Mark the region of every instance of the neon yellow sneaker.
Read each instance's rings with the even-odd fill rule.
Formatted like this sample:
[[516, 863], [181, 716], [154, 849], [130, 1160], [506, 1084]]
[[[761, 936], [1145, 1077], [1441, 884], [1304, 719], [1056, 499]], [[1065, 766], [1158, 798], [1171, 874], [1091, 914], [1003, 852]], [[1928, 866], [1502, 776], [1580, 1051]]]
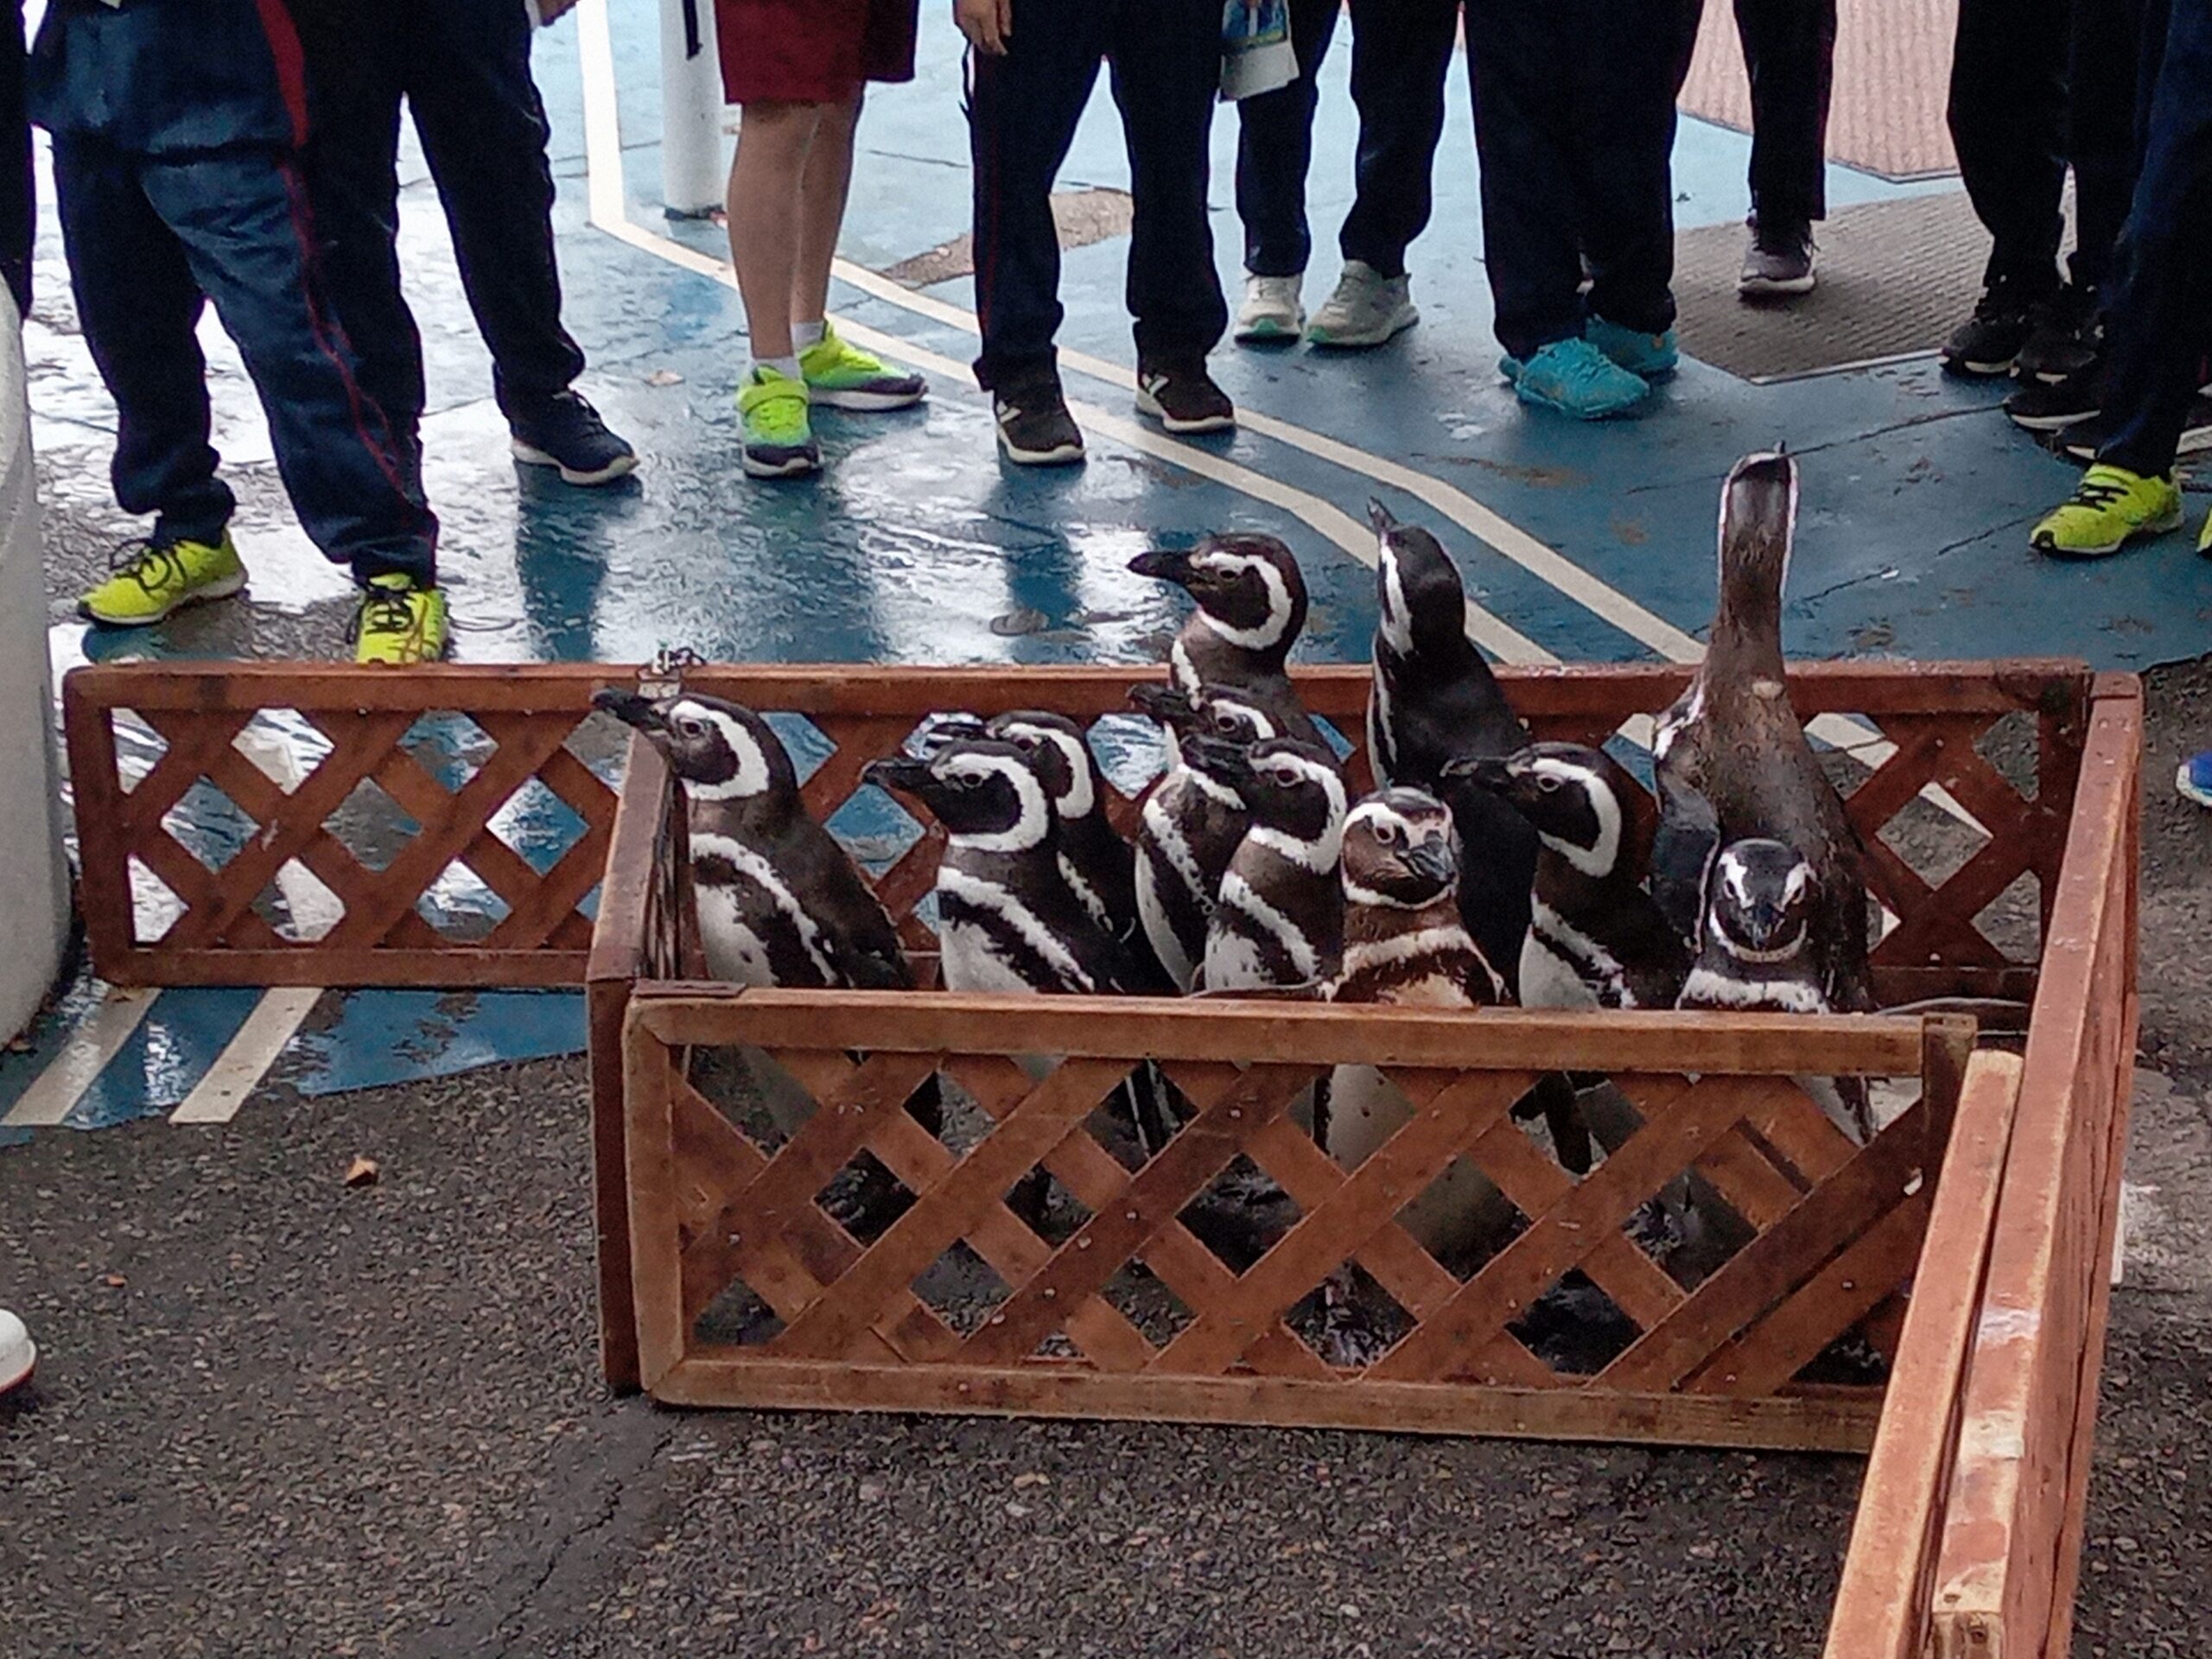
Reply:
[[2209, 513], [2200, 537], [2197, 551], [2202, 555], [2212, 557], [2212, 513]]
[[137, 627], [158, 623], [181, 607], [235, 595], [246, 586], [246, 573], [227, 531], [216, 544], [181, 539], [164, 544], [144, 541], [124, 543], [111, 561], [113, 575], [83, 595], [79, 603], [79, 613], [96, 623], [114, 627]]
[[2119, 552], [2130, 540], [2165, 533], [2179, 527], [2183, 521], [2182, 496], [2171, 475], [2145, 478], [2118, 467], [2100, 463], [2089, 466], [2074, 495], [2035, 526], [2030, 543], [2037, 550], [2060, 556], [2099, 557]]
[[756, 365], [741, 385], [736, 397], [742, 426], [741, 466], [747, 474], [759, 479], [792, 476], [817, 470], [821, 465], [818, 448], [811, 432], [809, 411], [810, 391], [804, 380], [795, 380], [766, 365]]
[[884, 410], [910, 406], [924, 398], [927, 384], [919, 374], [895, 372], [874, 356], [847, 342], [825, 321], [822, 339], [799, 354], [798, 361], [813, 404], [855, 410]]
[[388, 574], [371, 578], [366, 583], [353, 627], [357, 664], [407, 666], [437, 660], [445, 654], [448, 642], [448, 601], [443, 591], [405, 575]]

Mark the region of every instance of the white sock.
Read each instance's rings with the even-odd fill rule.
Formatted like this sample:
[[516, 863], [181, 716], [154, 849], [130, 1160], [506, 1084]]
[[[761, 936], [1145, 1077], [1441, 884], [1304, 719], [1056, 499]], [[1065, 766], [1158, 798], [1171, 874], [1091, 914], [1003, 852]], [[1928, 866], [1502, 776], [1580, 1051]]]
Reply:
[[802, 353], [820, 341], [823, 337], [825, 322], [818, 319], [814, 321], [793, 322], [791, 331], [795, 349]]
[[773, 371], [789, 379], [797, 380], [804, 378], [796, 354], [779, 358], [753, 359], [751, 365], [753, 370], [766, 368]]

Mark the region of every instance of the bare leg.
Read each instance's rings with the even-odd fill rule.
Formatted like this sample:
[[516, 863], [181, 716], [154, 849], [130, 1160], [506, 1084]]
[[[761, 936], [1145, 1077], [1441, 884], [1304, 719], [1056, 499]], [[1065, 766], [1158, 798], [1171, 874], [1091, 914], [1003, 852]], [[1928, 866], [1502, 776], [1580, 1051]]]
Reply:
[[754, 359], [767, 360], [792, 357], [791, 305], [801, 253], [802, 182], [818, 123], [826, 116], [823, 106], [810, 104], [753, 103], [745, 106], [727, 195], [728, 232]]
[[791, 294], [791, 321], [798, 323], [818, 323], [824, 318], [832, 266], [846, 207], [853, 164], [855, 134], [862, 101], [858, 92], [849, 105], [820, 106], [819, 119], [806, 160], [801, 200], [797, 263]]

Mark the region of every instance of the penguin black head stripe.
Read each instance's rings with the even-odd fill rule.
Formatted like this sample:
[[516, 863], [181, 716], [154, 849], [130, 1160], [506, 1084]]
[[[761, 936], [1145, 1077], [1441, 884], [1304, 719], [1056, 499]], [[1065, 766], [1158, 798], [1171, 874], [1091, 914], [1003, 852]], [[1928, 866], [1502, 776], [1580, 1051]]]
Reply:
[[782, 743], [759, 714], [733, 702], [687, 692], [654, 701], [626, 690], [608, 687], [594, 694], [593, 704], [645, 734], [660, 750], [692, 800], [741, 803], [793, 795], [798, 788], [795, 770]]
[[927, 808], [944, 827], [954, 844], [981, 851], [1015, 853], [1045, 845], [1053, 833], [1053, 814], [1045, 785], [1027, 755], [1014, 744], [990, 738], [955, 737], [925, 758], [899, 756], [872, 761], [862, 774], [867, 781], [911, 798]]
[[1459, 652], [1465, 650], [1465, 600], [1461, 575], [1435, 536], [1423, 528], [1400, 524], [1380, 502], [1370, 500], [1370, 518], [1377, 537], [1377, 642], [1397, 657], [1420, 652]]
[[1253, 826], [1247, 837], [1309, 870], [1333, 869], [1338, 861], [1347, 795], [1338, 763], [1325, 749], [1293, 739], [1272, 739], [1243, 748], [1200, 737], [1189, 747], [1205, 753], [1205, 763], [1234, 787], [1251, 814]]
[[1243, 651], [1270, 655], [1286, 654], [1304, 626], [1309, 601], [1302, 574], [1288, 546], [1275, 537], [1251, 533], [1208, 537], [1193, 550], [1151, 550], [1129, 562], [1132, 572], [1174, 582], [1191, 594], [1205, 626], [1225, 643]]
[[1643, 853], [1630, 807], [1638, 787], [1623, 767], [1600, 750], [1563, 742], [1539, 742], [1503, 759], [1470, 759], [1448, 764], [1446, 776], [1465, 779], [1507, 801], [1535, 828], [1542, 846], [1564, 859], [1583, 875], [1601, 880], [1624, 870], [1631, 879], [1640, 879]]
[[1422, 791], [1395, 787], [1372, 794], [1351, 809], [1345, 817], [1342, 849], [1343, 880], [1346, 898], [1351, 904], [1411, 910], [1432, 906], [1457, 890], [1459, 868], [1452, 813], [1441, 801]]
[[1009, 743], [1027, 755], [1044, 784], [1059, 818], [1070, 822], [1086, 819], [1099, 807], [1099, 773], [1082, 728], [1070, 718], [1049, 712], [1024, 710], [998, 715], [982, 728], [988, 738]]
[[1791, 848], [1777, 841], [1753, 837], [1732, 842], [1716, 853], [1706, 885], [1709, 940], [1739, 962], [1763, 964], [1793, 962], [1804, 953], [1819, 888], [1815, 869]]

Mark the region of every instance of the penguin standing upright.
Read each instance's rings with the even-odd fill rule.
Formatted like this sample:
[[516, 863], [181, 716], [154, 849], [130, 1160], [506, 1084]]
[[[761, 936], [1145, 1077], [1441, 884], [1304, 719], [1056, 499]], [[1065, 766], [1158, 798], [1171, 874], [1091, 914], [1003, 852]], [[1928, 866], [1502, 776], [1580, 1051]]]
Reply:
[[1303, 575], [1288, 545], [1270, 536], [1243, 533], [1209, 537], [1191, 550], [1149, 550], [1129, 562], [1131, 571], [1174, 583], [1187, 591], [1197, 607], [1170, 646], [1168, 659], [1173, 685], [1188, 694], [1207, 683], [1238, 694], [1266, 713], [1274, 733], [1318, 745], [1323, 741], [1287, 677], [1286, 664], [1307, 619], [1308, 598]]
[[1341, 950], [1344, 899], [1338, 871], [1347, 798], [1338, 766], [1327, 749], [1287, 737], [1244, 747], [1203, 735], [1191, 740], [1192, 760], [1228, 779], [1250, 812], [1250, 825], [1224, 873], [1206, 935], [1198, 987], [1213, 993], [1321, 982], [1335, 973]]
[[1794, 534], [1798, 489], [1795, 461], [1777, 453], [1749, 456], [1735, 465], [1724, 487], [1719, 526], [1719, 601], [1705, 658], [1682, 696], [1661, 718], [1653, 749], [1662, 817], [1653, 855], [1652, 891], [1673, 925], [1698, 948], [1707, 872], [1716, 849], [1745, 839], [1771, 839], [1796, 850], [1810, 868], [1815, 884], [1808, 943], [1827, 1004], [1840, 1013], [1872, 1007], [1867, 973], [1867, 918], [1864, 847], [1789, 701], [1781, 634], [1783, 595]]
[[[1471, 1010], [1508, 1001], [1503, 981], [1463, 924], [1457, 899], [1459, 840], [1448, 807], [1425, 791], [1394, 786], [1370, 795], [1351, 810], [1344, 823], [1341, 862], [1344, 915], [1341, 963], [1327, 990], [1331, 1001]], [[1462, 1156], [1399, 1212], [1408, 1231], [1447, 1266], [1486, 1254], [1505, 1237], [1516, 1213], [1477, 1165]], [[1327, 1150], [1344, 1167], [1356, 1168], [1414, 1115], [1404, 1094], [1372, 1065], [1344, 1065], [1332, 1073], [1323, 1137]], [[1357, 1365], [1370, 1362], [1388, 1343], [1370, 1310], [1362, 1307], [1349, 1270], [1340, 1270], [1324, 1288], [1327, 1336], [1336, 1363]]]
[[[1839, 1011], [1830, 1001], [1815, 930], [1824, 909], [1818, 873], [1796, 849], [1777, 840], [1749, 837], [1720, 848], [1712, 859], [1707, 879], [1697, 957], [1678, 1002], [1685, 1009], [1824, 1014]], [[1861, 1145], [1871, 1138], [1873, 1125], [1867, 1085], [1864, 1077], [1800, 1077], [1797, 1081], [1838, 1127]]]
[[[1171, 981], [1180, 989], [1190, 990], [1204, 954], [1207, 930], [1224, 876], [1249, 825], [1249, 814], [1233, 785], [1213, 768], [1196, 762], [1171, 741], [1169, 768], [1142, 802], [1135, 846], [1137, 912], [1145, 937]], [[1236, 694], [1205, 684], [1192, 695], [1166, 686], [1140, 685], [1130, 692], [1132, 704], [1160, 723], [1173, 738], [1208, 734], [1222, 745], [1237, 749], [1276, 734], [1269, 717]]]
[[1446, 775], [1452, 760], [1509, 756], [1529, 742], [1529, 733], [1506, 700], [1485, 658], [1465, 634], [1465, 595], [1459, 574], [1437, 538], [1424, 529], [1402, 524], [1378, 502], [1370, 501], [1370, 519], [1377, 535], [1376, 586], [1377, 615], [1367, 724], [1368, 753], [1378, 785], [1406, 785], [1435, 793], [1451, 807], [1463, 845], [1459, 892], [1467, 927], [1511, 984], [1517, 977], [1538, 849], [1529, 823], [1497, 797]]
[[1519, 969], [1520, 1001], [1529, 1007], [1669, 1008], [1675, 1006], [1689, 966], [1689, 950], [1643, 886], [1649, 855], [1649, 821], [1631, 809], [1640, 786], [1604, 751], [1560, 742], [1541, 742], [1506, 758], [1456, 760], [1447, 764], [1447, 775], [1465, 779], [1510, 804], [1535, 828], [1541, 847], [1533, 881], [1531, 920]]

